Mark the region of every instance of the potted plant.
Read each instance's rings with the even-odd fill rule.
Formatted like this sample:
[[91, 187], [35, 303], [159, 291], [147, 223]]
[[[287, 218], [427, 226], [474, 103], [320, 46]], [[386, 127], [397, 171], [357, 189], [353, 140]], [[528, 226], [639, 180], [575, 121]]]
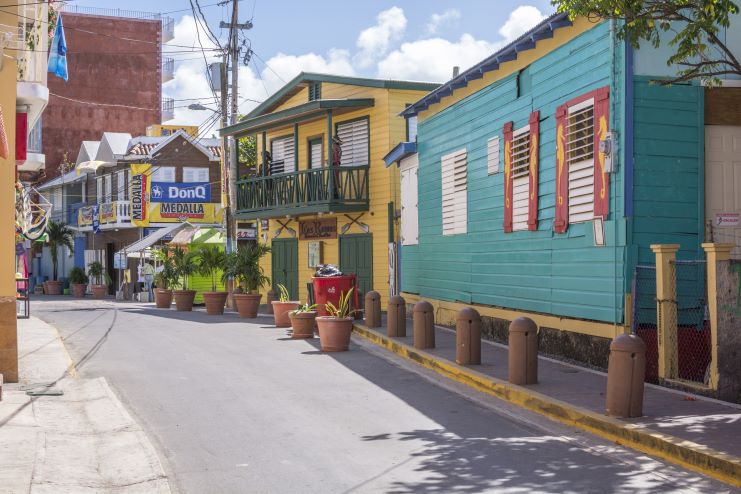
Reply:
[[176, 284], [182, 289], [178, 290], [172, 290], [176, 305], [176, 310], [181, 311], [191, 311], [192, 309], [196, 292], [189, 289], [189, 284], [190, 276], [194, 274], [198, 269], [197, 258], [196, 254], [178, 247], [174, 249], [172, 258], [177, 280]]
[[155, 280], [156, 288], [153, 289], [155, 297], [156, 307], [161, 308], [170, 309], [173, 297], [173, 292], [172, 287], [178, 283], [178, 277], [173, 259], [169, 254], [167, 247], [155, 250], [153, 254], [155, 259], [161, 262], [161, 269], [155, 276]]
[[73, 243], [74, 233], [64, 222], [56, 222], [51, 219], [48, 223], [46, 231], [47, 237], [47, 241], [49, 245], [53, 269], [53, 280], [49, 281], [45, 283], [45, 290], [48, 295], [62, 295], [63, 282], [57, 280], [58, 274], [58, 249], [65, 246], [71, 251], [73, 251]]
[[93, 283], [91, 285], [91, 289], [94, 299], [103, 299], [107, 293], [109, 284], [113, 281], [105, 270], [102, 264], [98, 261], [93, 261], [88, 267], [88, 275]]
[[316, 322], [317, 313], [315, 304], [309, 305], [308, 303], [300, 306], [295, 310], [289, 312], [289, 315], [293, 331], [292, 336], [293, 339], [313, 338], [314, 334], [314, 329]]
[[291, 323], [289, 315], [289, 312], [297, 309], [299, 305], [300, 301], [291, 301], [287, 288], [283, 284], [278, 284], [279, 294], [279, 300], [272, 302], [275, 325], [277, 327], [290, 327]]
[[223, 283], [231, 277], [238, 283], [242, 293], [235, 291], [232, 296], [240, 317], [247, 318], [256, 318], [262, 296], [258, 290], [270, 282], [260, 265], [260, 261], [270, 250], [269, 246], [259, 243], [243, 247], [228, 255], [225, 269], [222, 278]]
[[84, 298], [86, 293], [89, 278], [85, 272], [82, 268], [76, 266], [71, 269], [69, 275], [70, 285], [73, 296], [79, 298]]
[[326, 302], [326, 309], [330, 316], [316, 317], [319, 333], [321, 349], [326, 352], [335, 352], [348, 350], [353, 324], [353, 317], [351, 317], [350, 297], [353, 290], [352, 288], [346, 293], [341, 293], [339, 299], [337, 307], [331, 302]]
[[217, 291], [217, 278], [218, 272], [224, 270], [226, 263], [226, 255], [223, 250], [216, 246], [203, 245], [199, 248], [198, 255], [199, 262], [198, 269], [201, 275], [210, 277], [211, 281], [212, 291], [203, 293], [204, 302], [206, 307], [207, 314], [212, 315], [219, 315], [223, 314], [228, 294], [226, 291]]

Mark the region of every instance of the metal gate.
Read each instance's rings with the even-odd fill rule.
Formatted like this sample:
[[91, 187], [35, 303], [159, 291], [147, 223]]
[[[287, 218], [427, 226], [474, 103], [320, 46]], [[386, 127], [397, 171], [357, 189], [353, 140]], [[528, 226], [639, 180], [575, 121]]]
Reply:
[[676, 283], [677, 321], [676, 319], [677, 336], [678, 378], [708, 385], [711, 359], [711, 335], [707, 304], [707, 264], [705, 260], [675, 260], [673, 264]]
[[656, 267], [652, 265], [637, 265], [635, 269], [632, 284], [633, 301], [632, 306], [631, 332], [642, 338], [646, 345], [646, 374], [645, 381], [658, 384], [658, 348], [657, 325], [656, 278]]

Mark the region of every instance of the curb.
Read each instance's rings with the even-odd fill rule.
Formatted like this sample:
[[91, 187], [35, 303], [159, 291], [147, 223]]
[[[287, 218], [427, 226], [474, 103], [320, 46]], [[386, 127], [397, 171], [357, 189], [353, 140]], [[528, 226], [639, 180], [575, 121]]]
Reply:
[[663, 459], [741, 488], [741, 458], [723, 453], [690, 441], [657, 432], [651, 429], [635, 425], [570, 404], [528, 389], [484, 374], [394, 340], [379, 332], [355, 323], [353, 329], [354, 333], [404, 358], [470, 387], [561, 422], [587, 431], [617, 443]]

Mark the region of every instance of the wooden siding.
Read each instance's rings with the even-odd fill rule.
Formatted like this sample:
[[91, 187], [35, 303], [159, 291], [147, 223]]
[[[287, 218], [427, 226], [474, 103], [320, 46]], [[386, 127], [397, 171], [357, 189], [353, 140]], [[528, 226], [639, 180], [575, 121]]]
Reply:
[[632, 233], [635, 254], [631, 259], [631, 267], [637, 262], [641, 264], [653, 264], [656, 258], [650, 249], [650, 244], [675, 243], [682, 245], [677, 257], [688, 259], [702, 258], [701, 244], [704, 231], [704, 136], [703, 109], [704, 89], [696, 85], [674, 85], [669, 87], [651, 84], [649, 77], [637, 76], [634, 83], [634, 156], [633, 195], [634, 215]]
[[[528, 94], [518, 95], [516, 74], [505, 77], [422, 121], [419, 126], [419, 207], [420, 241], [419, 246], [402, 248], [402, 290], [435, 299], [481, 304], [610, 322], [622, 322], [624, 297], [623, 263], [625, 246], [625, 222], [623, 218], [622, 179], [614, 173], [611, 184], [611, 215], [605, 225], [607, 247], [594, 247], [591, 223], [569, 225], [567, 234], [555, 234], [552, 229], [555, 195], [555, 114], [557, 106], [581, 94], [611, 84], [611, 57], [608, 25], [604, 23], [587, 31], [531, 63], [532, 86]], [[539, 221], [538, 231], [519, 231], [505, 234], [503, 230], [503, 173], [489, 175], [487, 168], [487, 140], [501, 133], [505, 122], [513, 120], [515, 129], [526, 125], [531, 112], [536, 110], [541, 114], [540, 133]], [[441, 156], [465, 146], [468, 152], [468, 234], [442, 237], [441, 212]], [[615, 63], [618, 71], [622, 65], [621, 48], [618, 44]], [[611, 128], [616, 128], [622, 112], [615, 111]], [[621, 105], [619, 97], [611, 93], [612, 104]]]
[[[382, 159], [398, 142], [405, 140], [405, 121], [397, 115], [404, 109], [406, 104], [414, 102], [424, 95], [425, 91], [392, 90], [330, 83], [324, 82], [322, 86], [322, 99], [374, 98], [374, 107], [332, 115], [333, 132], [338, 123], [364, 117], [369, 117], [370, 151], [370, 166], [369, 187], [370, 209], [358, 220], [368, 226], [373, 239], [373, 286], [381, 295], [382, 307], [386, 305], [388, 298], [388, 224], [387, 203], [393, 200], [399, 208], [399, 170], [395, 167], [386, 168]], [[298, 132], [298, 170], [309, 168], [308, 140], [321, 137], [323, 142], [323, 159], [328, 161], [331, 148], [328, 144], [326, 117], [312, 121], [299, 123]], [[306, 301], [307, 296], [306, 286], [316, 269], [308, 267], [308, 241], [298, 241], [299, 291], [299, 300]], [[339, 265], [339, 239], [323, 240], [323, 262]], [[306, 90], [301, 90], [302, 97], [291, 97], [274, 111], [282, 110], [306, 102]], [[266, 138], [268, 146], [271, 138], [293, 132], [293, 124], [267, 133]], [[280, 220], [298, 233], [298, 220], [312, 219], [313, 215], [303, 217]], [[338, 234], [342, 226], [351, 222], [345, 214], [323, 215], [323, 217], [337, 217]], [[273, 239], [280, 226], [277, 220], [269, 220], [268, 243]], [[272, 260], [269, 254], [261, 264], [266, 273], [270, 273]], [[366, 233], [355, 224], [347, 230], [346, 234]], [[257, 135], [258, 159], [261, 155], [262, 137]], [[290, 234], [284, 229], [277, 238], [290, 238]], [[355, 219], [360, 213], [348, 214]], [[394, 228], [397, 237], [399, 228]]]

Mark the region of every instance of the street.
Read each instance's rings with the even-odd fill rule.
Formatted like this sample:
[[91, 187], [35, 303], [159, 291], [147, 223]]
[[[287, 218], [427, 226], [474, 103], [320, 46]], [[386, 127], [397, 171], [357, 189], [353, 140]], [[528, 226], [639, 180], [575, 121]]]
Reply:
[[32, 314], [58, 328], [81, 377], [104, 377], [153, 441], [174, 489], [186, 493], [276, 492], [472, 492], [731, 492], [726, 485], [613, 444], [478, 393], [402, 361], [355, 338], [349, 352], [328, 355], [318, 351], [318, 340], [291, 340], [286, 330], [273, 328], [269, 315], [247, 323], [231, 312], [221, 316], [153, 309], [153, 305], [50, 298], [32, 302]]

